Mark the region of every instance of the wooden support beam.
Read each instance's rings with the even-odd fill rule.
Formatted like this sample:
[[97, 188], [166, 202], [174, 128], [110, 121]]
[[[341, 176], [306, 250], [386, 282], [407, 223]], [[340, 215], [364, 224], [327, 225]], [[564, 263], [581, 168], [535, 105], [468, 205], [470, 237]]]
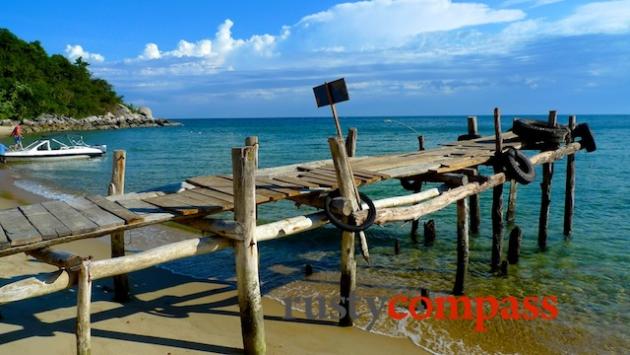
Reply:
[[64, 251], [54, 250], [47, 247], [45, 248], [29, 251], [25, 253], [31, 256], [42, 262], [62, 268], [69, 269], [77, 266], [81, 264], [83, 260], [80, 256], [69, 253]]
[[356, 152], [357, 138], [358, 132], [356, 128], [351, 128], [348, 130], [348, 134], [346, 138], [345, 144], [348, 157], [352, 157], [356, 156]]
[[[502, 212], [503, 204], [503, 184], [499, 184], [493, 187], [492, 220], [492, 243], [491, 266], [491, 271], [497, 271], [501, 262], [502, 246], [503, 224]], [[500, 163], [503, 145], [502, 139], [501, 122], [501, 116], [499, 108], [494, 108], [495, 145], [494, 170], [495, 174], [499, 174], [501, 170]]]
[[[411, 230], [411, 237], [413, 242], [417, 244], [417, 234], [419, 227], [419, 219], [416, 219], [412, 221]], [[425, 149], [425, 145], [424, 136], [422, 135], [417, 136], [418, 142], [418, 150], [420, 151], [424, 151]], [[417, 189], [413, 192], [418, 193], [421, 191], [422, 185], [420, 182]], [[426, 239], [425, 237], [425, 241], [426, 243]]]
[[[113, 161], [112, 176], [108, 195], [124, 195], [126, 160], [126, 152], [122, 150], [115, 150], [113, 156]], [[127, 274], [115, 275], [113, 279], [114, 289], [114, 300], [118, 302], [125, 302], [129, 300], [129, 283]], [[111, 242], [111, 258], [121, 257], [125, 255], [125, 244], [124, 231], [112, 233], [110, 236]]]
[[78, 274], [77, 301], [76, 337], [76, 346], [78, 355], [91, 355], [91, 330], [90, 319], [91, 301], [92, 281], [90, 273], [90, 260], [81, 262]]
[[236, 271], [242, 335], [245, 354], [266, 354], [266, 348], [263, 315], [258, 267], [258, 247], [256, 237], [256, 186], [255, 179], [257, 166], [256, 161], [258, 147], [255, 145], [242, 148], [233, 148], [232, 152], [234, 203], [235, 201], [234, 216], [236, 223], [240, 225], [243, 240], [235, 242]]
[[194, 218], [190, 219], [179, 220], [176, 222], [199, 230], [205, 233], [210, 233], [222, 237], [234, 240], [242, 240], [242, 230], [239, 224], [235, 221], [223, 219], [201, 218]]
[[518, 185], [515, 180], [510, 180], [510, 187], [508, 199], [508, 205], [506, 215], [506, 222], [509, 224], [513, 224], [515, 221], [516, 211], [517, 189]]
[[[469, 220], [470, 226], [470, 232], [474, 234], [478, 234], [480, 226], [480, 214], [479, 195], [471, 195], [469, 198], [469, 210], [470, 216]], [[479, 135], [478, 127], [477, 116], [468, 116], [467, 121], [468, 135]], [[478, 176], [478, 169], [476, 168], [471, 169], [474, 171], [471, 175]], [[471, 177], [469, 174], [469, 179]]]
[[[545, 250], [547, 246], [548, 231], [547, 229], [548, 225], [549, 211], [551, 200], [551, 185], [553, 174], [553, 170], [554, 166], [552, 162], [543, 163], [542, 169], [543, 175], [541, 185], [541, 205], [539, 218], [538, 241], [539, 250]], [[557, 127], [557, 112], [553, 110], [549, 112], [548, 123], [550, 127]]]
[[[563, 234], [567, 237], [571, 235], [572, 227], [574, 205], [575, 185], [575, 155], [571, 153], [567, 158], [565, 193], [564, 223]], [[568, 125], [571, 130], [575, 129], [576, 121], [576, 116], [572, 115], [569, 119]]]
[[468, 267], [469, 257], [469, 220], [468, 201], [465, 197], [457, 201], [457, 265], [455, 281], [453, 292], [456, 295], [462, 295], [464, 292], [464, 285]]
[[[342, 231], [340, 269], [341, 273], [340, 288], [341, 305], [346, 311], [345, 316], [339, 320], [339, 325], [344, 326], [352, 326], [353, 322], [351, 316], [349, 298], [354, 291], [356, 286], [355, 236], [354, 232]], [[328, 140], [334, 164], [340, 192], [340, 195], [353, 202], [353, 211], [358, 210], [358, 205], [352, 171], [348, 159], [343, 142], [339, 138], [331, 137]]]

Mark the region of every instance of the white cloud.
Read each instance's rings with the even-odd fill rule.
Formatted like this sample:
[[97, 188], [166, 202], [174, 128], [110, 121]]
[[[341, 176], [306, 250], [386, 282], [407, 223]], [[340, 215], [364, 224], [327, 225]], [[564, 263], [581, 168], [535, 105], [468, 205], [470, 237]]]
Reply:
[[68, 44], [65, 49], [66, 57], [72, 60], [75, 60], [80, 57], [85, 61], [90, 62], [102, 62], [106, 59], [101, 54], [95, 53], [91, 53], [85, 50], [79, 45], [72, 45]]
[[527, 4], [531, 5], [531, 7], [538, 7], [552, 4], [564, 1], [565, 0], [506, 0], [500, 5], [504, 7], [508, 7], [516, 5]]
[[555, 23], [555, 29], [556, 33], [566, 35], [601, 34], [618, 34], [630, 32], [630, 0], [621, 0], [617, 1], [595, 2], [580, 6], [569, 16]]
[[161, 58], [161, 54], [157, 44], [153, 43], [149, 43], [145, 45], [145, 48], [143, 54], [138, 58], [148, 60]]
[[325, 11], [306, 16], [297, 23], [294, 30], [307, 48], [329, 48], [342, 47], [355, 50], [365, 51], [396, 47], [406, 44], [410, 40], [422, 34], [459, 29], [464, 27], [520, 20], [526, 16], [523, 11], [510, 9], [495, 10], [482, 3], [455, 3], [450, 0], [375, 0], [338, 4]]
[[[284, 40], [289, 36], [290, 32], [289, 28], [283, 27], [280, 37], [273, 36], [269, 34], [253, 35], [248, 39], [236, 39], [232, 37], [232, 28], [234, 24], [230, 19], [226, 19], [218, 28], [213, 39], [202, 39], [195, 42], [191, 42], [183, 39], [179, 41], [175, 49], [168, 51], [160, 51], [156, 43], [150, 43], [146, 44], [144, 52], [136, 59], [145, 60], [171, 58], [198, 58], [202, 61], [195, 63], [189, 65], [198, 69], [199, 65], [207, 65], [214, 68], [223, 64], [226, 58], [240, 49], [245, 49], [249, 50], [255, 54], [263, 56], [272, 56], [274, 48], [278, 39]], [[178, 72], [188, 64], [185, 63], [175, 63]]]

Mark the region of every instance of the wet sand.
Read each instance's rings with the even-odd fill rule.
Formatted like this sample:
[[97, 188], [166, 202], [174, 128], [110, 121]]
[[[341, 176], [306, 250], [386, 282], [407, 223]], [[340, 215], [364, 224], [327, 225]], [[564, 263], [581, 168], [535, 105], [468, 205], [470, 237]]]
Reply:
[[[234, 283], [195, 279], [174, 274], [166, 270], [154, 267], [130, 274], [133, 298], [124, 306], [112, 301], [111, 280], [100, 280], [94, 283], [92, 298], [92, 342], [94, 354], [173, 354], [203, 352], [222, 353], [242, 353], [242, 346], [238, 308]], [[268, 354], [362, 353], [367, 354], [400, 353], [425, 353], [408, 339], [390, 337], [369, 333], [356, 328], [341, 328], [330, 322], [310, 321], [300, 312], [293, 312], [294, 319], [284, 320], [284, 307], [277, 301], [263, 297]], [[0, 353], [14, 354], [27, 353], [65, 354], [74, 353], [75, 345], [74, 331], [76, 296], [75, 290], [71, 289], [45, 296], [1, 306], [0, 335]], [[22, 276], [56, 271], [55, 267], [40, 263], [22, 253], [3, 258], [0, 264], [0, 285], [23, 278]], [[128, 233], [128, 246], [131, 251], [153, 243], [164, 243], [171, 239], [185, 237], [184, 232], [167, 227], [151, 227]], [[6, 171], [0, 170], [0, 209], [12, 207], [19, 203], [36, 201], [40, 198], [14, 187]], [[108, 236], [97, 239], [83, 240], [55, 247], [81, 255], [90, 255], [97, 259], [109, 257]]]

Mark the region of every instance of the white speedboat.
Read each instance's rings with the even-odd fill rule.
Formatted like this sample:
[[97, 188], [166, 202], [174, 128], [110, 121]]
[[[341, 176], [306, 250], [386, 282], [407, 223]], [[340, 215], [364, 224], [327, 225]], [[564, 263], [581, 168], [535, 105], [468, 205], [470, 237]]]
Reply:
[[99, 157], [105, 155], [107, 148], [105, 145], [96, 145], [96, 146], [85, 144], [81, 138], [77, 140], [69, 138], [70, 144], [66, 144], [56, 139], [41, 139], [34, 142], [23, 148], [13, 146], [5, 152], [4, 158], [8, 161], [52, 160], [73, 159]]

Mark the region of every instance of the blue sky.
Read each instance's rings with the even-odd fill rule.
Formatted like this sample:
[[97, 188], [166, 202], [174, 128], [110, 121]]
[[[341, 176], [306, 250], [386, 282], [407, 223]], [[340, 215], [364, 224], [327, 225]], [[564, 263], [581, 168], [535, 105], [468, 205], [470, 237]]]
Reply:
[[348, 83], [351, 100], [338, 106], [342, 115], [488, 114], [497, 105], [506, 113], [542, 113], [554, 108], [563, 113], [629, 113], [630, 106], [630, 0], [596, 1], [552, 0], [382, 0], [355, 2], [315, 1], [119, 1], [97, 2], [4, 0], [0, 5], [0, 24], [28, 41], [39, 40], [49, 53], [60, 53], [72, 58], [80, 56], [90, 62], [94, 75], [107, 79], [131, 103], [150, 106], [156, 115], [164, 117], [225, 117], [312, 116], [329, 114], [315, 107], [311, 87], [344, 76]]

